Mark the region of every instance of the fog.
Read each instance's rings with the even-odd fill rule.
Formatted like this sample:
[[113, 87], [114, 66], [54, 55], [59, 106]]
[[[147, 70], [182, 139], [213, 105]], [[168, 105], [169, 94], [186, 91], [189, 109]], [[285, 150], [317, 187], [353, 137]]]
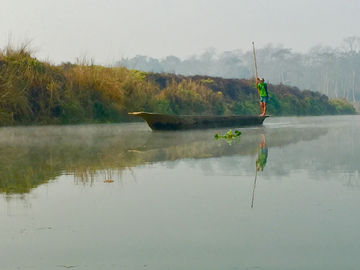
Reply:
[[[317, 91], [331, 97], [345, 98], [350, 101], [358, 101], [360, 98], [360, 90], [358, 86], [360, 83], [360, 37], [354, 36], [343, 39], [340, 47], [334, 47], [318, 45], [313, 47], [306, 53], [298, 53], [289, 48], [280, 45], [268, 44], [259, 48], [255, 48], [255, 53], [259, 77], [264, 77], [267, 82], [275, 84], [283, 84], [295, 86], [302, 90], [308, 90]], [[157, 59], [147, 56], [139, 55], [132, 58], [125, 58], [115, 64], [148, 72], [158, 72], [173, 73], [181, 75], [203, 75], [227, 78], [244, 78], [248, 79], [255, 76], [255, 67], [253, 50], [244, 51], [239, 50], [219, 52], [214, 48], [210, 48], [198, 55], [194, 55], [183, 60], [178, 57], [171, 55], [161, 59]]]
[[90, 0], [54, 1], [42, 0], [0, 0], [3, 13], [0, 19], [0, 44], [7, 44], [9, 32], [17, 40], [24, 38], [32, 39], [34, 48], [38, 50], [37, 57], [59, 63], [68, 61], [73, 62], [79, 57], [93, 58], [97, 64], [110, 64], [122, 58], [131, 58], [137, 55], [146, 55], [160, 59], [172, 54], [184, 60], [194, 54], [200, 54], [207, 48], [215, 47], [218, 51], [250, 50], [253, 41], [260, 48], [270, 43], [282, 44], [287, 48], [292, 48], [294, 52], [306, 53], [311, 47], [320, 44], [335, 47], [340, 46], [342, 39], [359, 33], [358, 13], [360, 2], [356, 0], [275, 0], [209, 0], [205, 2], [198, 0], [106, 0], [102, 1]]

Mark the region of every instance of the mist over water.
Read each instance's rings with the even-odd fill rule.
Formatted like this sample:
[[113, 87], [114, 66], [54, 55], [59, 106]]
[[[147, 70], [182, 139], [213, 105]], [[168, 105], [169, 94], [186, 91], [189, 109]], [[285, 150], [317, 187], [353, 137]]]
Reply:
[[325, 116], [327, 117], [279, 118], [267, 118], [263, 127], [249, 128], [232, 128], [242, 132], [239, 141], [215, 140], [214, 134], [225, 134], [228, 129], [175, 132], [152, 132], [145, 123], [110, 125], [57, 126], [0, 128], [0, 209], [2, 269], [57, 269], [63, 267], [78, 269], [329, 269], [356, 269], [360, 262], [357, 253], [360, 237], [358, 230], [360, 212], [356, 206], [360, 203], [360, 183], [359, 174], [360, 144], [357, 139], [360, 129], [359, 116]]
[[[280, 45], [268, 44], [264, 46], [256, 48], [255, 58], [256, 58], [259, 77], [264, 77], [266, 82], [274, 84], [281, 84], [298, 87], [301, 90], [307, 90], [316, 91], [326, 95], [331, 98], [346, 98], [348, 101], [355, 102], [360, 100], [359, 78], [360, 56], [360, 37], [356, 36], [351, 36], [344, 39], [341, 46], [337, 47], [332, 47], [324, 45], [313, 46], [307, 53], [300, 53], [295, 51], [291, 48]], [[148, 72], [158, 72], [173, 73], [188, 76], [202, 75], [225, 78], [248, 79], [255, 76], [254, 59], [254, 54], [253, 50], [238, 50], [219, 52], [214, 48], [209, 48], [202, 53], [183, 59], [170, 55], [162, 59], [157, 59], [150, 56], [142, 55], [138, 55], [132, 58], [124, 58], [115, 65], [124, 66], [130, 69], [136, 69]]]

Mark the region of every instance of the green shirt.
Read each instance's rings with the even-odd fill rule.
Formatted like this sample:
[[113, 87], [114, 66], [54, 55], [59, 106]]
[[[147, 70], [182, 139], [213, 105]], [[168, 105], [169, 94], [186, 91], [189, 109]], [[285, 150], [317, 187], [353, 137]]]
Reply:
[[258, 89], [260, 98], [261, 97], [266, 97], [268, 96], [267, 85], [265, 82], [262, 82], [258, 84]]

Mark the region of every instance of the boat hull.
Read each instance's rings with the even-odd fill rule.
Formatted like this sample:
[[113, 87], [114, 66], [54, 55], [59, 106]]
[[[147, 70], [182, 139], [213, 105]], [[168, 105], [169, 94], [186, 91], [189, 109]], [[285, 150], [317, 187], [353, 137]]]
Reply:
[[147, 123], [152, 130], [178, 130], [201, 129], [215, 128], [228, 127], [235, 127], [251, 126], [262, 125], [264, 121], [268, 116], [258, 116], [254, 115], [238, 116], [181, 116], [161, 114], [154, 113], [140, 112], [130, 112], [129, 114], [143, 118]]

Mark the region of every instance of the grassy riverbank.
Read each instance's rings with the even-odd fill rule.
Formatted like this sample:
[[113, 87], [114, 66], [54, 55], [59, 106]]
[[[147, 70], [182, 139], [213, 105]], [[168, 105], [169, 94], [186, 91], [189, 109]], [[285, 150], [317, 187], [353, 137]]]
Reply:
[[[60, 124], [122, 122], [135, 120], [126, 114], [130, 111], [146, 111], [173, 114], [211, 114], [215, 115], [242, 114], [257, 114], [259, 110], [257, 93], [252, 80], [243, 80], [212, 78], [201, 76], [186, 77], [167, 74], [149, 74], [120, 67], [109, 68], [93, 65], [85, 61], [72, 64], [53, 65], [46, 62], [41, 62], [34, 58], [30, 50], [25, 45], [18, 49], [8, 46], [0, 54], [0, 125]], [[283, 85], [269, 85], [270, 99], [268, 106], [268, 112], [272, 115], [312, 115], [335, 114], [352, 114], [356, 112], [350, 103], [343, 100], [330, 100], [325, 96], [315, 92], [307, 91], [300, 91], [296, 88]]]

